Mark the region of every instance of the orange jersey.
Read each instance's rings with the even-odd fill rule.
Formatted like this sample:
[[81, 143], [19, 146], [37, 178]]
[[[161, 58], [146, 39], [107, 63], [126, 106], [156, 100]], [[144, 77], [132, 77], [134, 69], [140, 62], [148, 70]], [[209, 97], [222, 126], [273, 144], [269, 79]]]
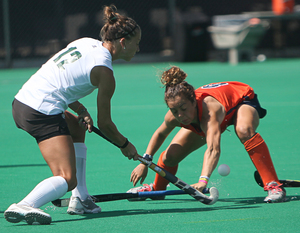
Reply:
[[[224, 107], [226, 112], [226, 116], [221, 124], [221, 131], [224, 132], [227, 127], [233, 123], [233, 117], [238, 105], [242, 103], [243, 101], [253, 99], [255, 95], [254, 91], [249, 85], [239, 82], [222, 82], [218, 83], [212, 83], [201, 87], [195, 90], [196, 99], [197, 103], [198, 111], [198, 118], [200, 123], [202, 116], [202, 103], [204, 98], [208, 96], [212, 96], [221, 103]], [[185, 125], [181, 124], [181, 127], [187, 128], [200, 135], [205, 136], [204, 132], [200, 128], [199, 126], [191, 125]]]

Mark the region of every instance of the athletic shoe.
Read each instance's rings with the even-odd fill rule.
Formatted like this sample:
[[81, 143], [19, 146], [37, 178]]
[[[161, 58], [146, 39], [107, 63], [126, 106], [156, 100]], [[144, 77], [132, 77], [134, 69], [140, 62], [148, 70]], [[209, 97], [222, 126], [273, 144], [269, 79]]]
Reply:
[[[147, 192], [154, 191], [153, 184], [147, 185], [149, 184], [144, 184], [144, 185], [139, 187], [133, 188], [127, 191], [127, 193], [132, 193], [143, 192]], [[133, 198], [127, 200], [129, 201], [144, 201], [148, 198], [146, 197], [137, 197], [139, 198]], [[155, 200], [164, 200], [165, 198], [165, 196], [156, 196], [158, 197], [152, 196], [154, 197], [150, 197], [150, 199]]]
[[281, 202], [285, 201], [286, 192], [284, 188], [280, 186], [283, 186], [281, 185], [274, 181], [269, 183], [264, 187], [265, 192], [266, 191], [268, 191], [268, 195], [264, 200], [264, 202], [270, 203], [277, 202]]
[[94, 214], [99, 213], [101, 212], [101, 208], [95, 204], [95, 203], [92, 196], [88, 196], [83, 202], [79, 197], [75, 197], [71, 196], [67, 213], [72, 215], [79, 214]]
[[7, 221], [13, 223], [17, 223], [21, 221], [25, 221], [26, 222], [30, 225], [35, 224], [45, 225], [50, 224], [52, 220], [51, 216], [40, 209], [31, 207], [29, 206], [13, 204], [4, 212], [4, 216]]

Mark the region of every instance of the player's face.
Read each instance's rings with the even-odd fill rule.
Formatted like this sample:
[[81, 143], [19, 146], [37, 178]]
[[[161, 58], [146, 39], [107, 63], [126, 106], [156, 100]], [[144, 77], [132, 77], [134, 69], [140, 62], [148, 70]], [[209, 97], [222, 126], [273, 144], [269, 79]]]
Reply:
[[137, 52], [139, 52], [139, 45], [141, 38], [141, 32], [139, 29], [138, 32], [130, 41], [126, 40], [125, 44], [126, 48], [124, 52], [125, 52], [124, 56], [124, 60], [129, 61], [134, 57]]
[[193, 102], [193, 103], [184, 96], [182, 95], [178, 96], [177, 96], [173, 99], [171, 99], [167, 100], [167, 104], [170, 110], [178, 122], [182, 123], [182, 124], [186, 125], [197, 122], [197, 114], [196, 101]]

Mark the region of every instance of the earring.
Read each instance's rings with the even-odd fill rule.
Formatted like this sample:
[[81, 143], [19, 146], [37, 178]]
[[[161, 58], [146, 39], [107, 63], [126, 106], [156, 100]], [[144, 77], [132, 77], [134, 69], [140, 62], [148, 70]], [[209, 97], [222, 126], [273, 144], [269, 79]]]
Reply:
[[126, 49], [124, 45], [124, 51]]

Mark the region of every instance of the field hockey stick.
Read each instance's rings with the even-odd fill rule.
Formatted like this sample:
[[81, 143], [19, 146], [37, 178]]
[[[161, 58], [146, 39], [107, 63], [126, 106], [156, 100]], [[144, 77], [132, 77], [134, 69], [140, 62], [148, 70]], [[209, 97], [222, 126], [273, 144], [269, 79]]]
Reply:
[[[186, 194], [184, 191], [180, 190], [164, 190], [160, 191], [151, 191], [147, 192], [127, 193], [118, 193], [108, 194], [94, 195], [92, 196], [95, 203], [96, 202], [101, 202], [114, 201], [126, 199], [130, 199], [142, 197], [145, 198], [155, 197], [159, 196], [176, 195]], [[66, 198], [64, 199], [57, 199], [51, 202], [57, 207], [65, 207], [69, 206], [70, 198]], [[207, 188], [203, 191], [205, 193], [209, 193], [209, 189]]]
[[204, 204], [212, 205], [213, 204], [218, 200], [219, 194], [218, 190], [214, 187], [211, 187], [209, 190], [210, 195], [209, 197], [200, 192], [188, 184], [169, 172], [150, 161], [147, 160], [140, 156], [138, 158], [139, 161], [148, 166], [152, 170], [173, 184], [177, 187], [185, 192], [197, 200], [203, 203]]
[[[300, 180], [280, 180], [278, 181], [283, 184], [281, 185], [284, 187], [300, 187]], [[259, 173], [257, 172], [259, 171], [255, 171], [254, 174], [255, 181], [256, 181], [259, 186], [264, 187], [262, 180]]]
[[[154, 171], [167, 180], [183, 191], [202, 203], [211, 205], [215, 203], [218, 199], [219, 198], [219, 194], [218, 190], [214, 187], [211, 187], [209, 191], [210, 195], [209, 197], [205, 195], [189, 185], [169, 172], [158, 166], [150, 161], [147, 160], [140, 156], [139, 155], [138, 160], [149, 167], [150, 167], [150, 169]], [[113, 144], [119, 147], [119, 146], [115, 144], [104, 135], [100, 130], [93, 126], [92, 127], [92, 131]]]

